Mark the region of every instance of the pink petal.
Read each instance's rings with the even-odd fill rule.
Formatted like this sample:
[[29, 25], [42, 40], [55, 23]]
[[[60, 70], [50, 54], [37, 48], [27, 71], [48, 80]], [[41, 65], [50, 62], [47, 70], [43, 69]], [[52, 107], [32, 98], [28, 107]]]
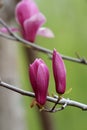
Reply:
[[40, 64], [44, 63], [43, 60], [39, 59], [36, 59], [31, 65], [30, 63], [29, 70], [29, 75], [32, 87], [33, 87], [34, 92], [38, 91], [37, 90], [37, 82], [36, 84], [37, 74], [38, 68]]
[[17, 4], [15, 12], [17, 21], [23, 26], [24, 21], [29, 18], [33, 15], [39, 12], [38, 8], [34, 1], [28, 0], [24, 0], [22, 1]]
[[48, 91], [49, 77], [49, 72], [46, 66], [46, 65], [41, 63], [38, 68], [37, 77], [37, 84], [38, 90], [37, 88], [36, 98], [37, 102], [38, 102], [42, 105], [44, 105], [46, 101], [47, 91]]
[[29, 76], [32, 87], [35, 93], [37, 89], [36, 78], [37, 72], [36, 74], [37, 69], [36, 71], [35, 69], [32, 65], [32, 63], [29, 67]]
[[31, 1], [31, 16], [35, 15], [35, 14], [39, 13], [39, 10], [36, 4], [34, 3], [36, 2]]
[[39, 29], [37, 33], [39, 35], [50, 38], [53, 38], [54, 36], [53, 32], [48, 28], [42, 27], [40, 28]]
[[[4, 27], [0, 29], [0, 32], [4, 33], [8, 33], [8, 32], [7, 28]], [[13, 32], [19, 32], [19, 29], [17, 28], [13, 28], [13, 27], [9, 29]]]
[[39, 28], [46, 22], [46, 18], [45, 17], [42, 13], [39, 13], [33, 16], [29, 19], [27, 19], [24, 23], [25, 37], [25, 39], [31, 42], [34, 42]]

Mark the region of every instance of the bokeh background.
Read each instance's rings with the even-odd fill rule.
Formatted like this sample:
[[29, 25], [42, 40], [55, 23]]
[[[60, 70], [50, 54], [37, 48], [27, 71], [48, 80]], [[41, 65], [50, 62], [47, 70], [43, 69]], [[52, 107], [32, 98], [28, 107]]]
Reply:
[[[53, 50], [53, 48], [55, 48], [62, 54], [71, 56], [76, 57], [76, 53], [77, 53], [82, 57], [83, 57], [87, 58], [87, 50], [86, 52], [87, 44], [87, 1], [85, 0], [38, 0], [36, 1], [40, 9], [45, 15], [47, 19], [47, 23], [44, 25], [52, 29], [55, 35], [55, 38], [53, 39], [47, 39], [39, 37], [37, 39], [37, 43], [40, 45], [50, 49]], [[81, 65], [77, 63], [73, 63], [68, 61], [65, 61], [65, 63], [67, 70], [67, 90], [69, 90], [69, 88], [72, 88], [72, 91], [68, 94], [65, 95], [66, 98], [71, 98], [71, 99], [85, 103], [87, 103], [86, 94], [87, 96], [87, 68], [85, 65]], [[76, 129], [82, 130], [82, 129], [86, 130], [87, 128], [87, 124], [86, 122], [87, 116], [86, 112], [84, 112], [78, 108], [68, 107], [63, 111], [52, 114], [51, 115], [52, 120], [53, 124], [56, 127], [53, 129], [58, 130], [63, 130], [65, 129], [70, 130], [68, 129], [74, 130], [78, 130]], [[45, 60], [48, 65], [50, 69], [51, 77], [49, 88], [50, 94], [52, 94], [54, 90], [54, 94], [55, 92], [54, 87], [54, 82], [52, 74], [51, 61], [48, 60], [48, 58], [40, 53], [39, 52], [39, 56], [41, 56]], [[32, 119], [33, 117], [32, 122], [36, 124], [32, 126], [35, 127], [32, 129], [38, 130], [36, 120], [37, 120], [37, 116], [36, 114], [36, 119], [35, 121], [35, 117], [33, 114]], [[38, 123], [38, 127], [40, 123], [39, 118]], [[31, 110], [31, 114], [32, 113], [35, 111]]]
[[[56, 48], [61, 54], [66, 55], [73, 57], [77, 57], [76, 53], [77, 53], [82, 57], [87, 58], [87, 50], [86, 52], [87, 44], [87, 1], [85, 0], [36, 0], [35, 2], [37, 3], [42, 13], [46, 16], [47, 20], [45, 26], [49, 27], [54, 32], [55, 36], [53, 39], [49, 39], [37, 36], [36, 43], [42, 46], [52, 50]], [[85, 112], [77, 108], [72, 107], [68, 107], [63, 110], [63, 111], [51, 114], [51, 113], [47, 114], [48, 118], [49, 121], [47, 121], [48, 129], [51, 130], [50, 127], [55, 130], [78, 130], [76, 129], [83, 130], [87, 130], [87, 124], [86, 120], [87, 118], [87, 114], [86, 110]], [[67, 72], [67, 91], [71, 88], [73, 89], [72, 90], [69, 94], [65, 94], [64, 97], [72, 99], [86, 104], [87, 102], [86, 95], [87, 97], [87, 66], [85, 65], [80, 64], [64, 60], [66, 66]], [[41, 117], [38, 113], [38, 109], [35, 107], [31, 109], [30, 105], [33, 99], [31, 98], [26, 97], [22, 97], [21, 102], [22, 100], [22, 106], [24, 109], [23, 111], [25, 115], [24, 117], [25, 117], [26, 130], [46, 130], [43, 126], [43, 121]], [[19, 69], [20, 79], [22, 88], [27, 90], [31, 90], [31, 87], [29, 83], [28, 72], [28, 64], [26, 55], [24, 47], [18, 43], [17, 48], [18, 57], [17, 57], [19, 65], [18, 67]], [[47, 55], [37, 52], [37, 57], [40, 57], [44, 59], [46, 63], [49, 67], [50, 73], [50, 78], [49, 93], [50, 95], [55, 94], [56, 94], [55, 89], [54, 81], [52, 73], [51, 60], [48, 59]]]

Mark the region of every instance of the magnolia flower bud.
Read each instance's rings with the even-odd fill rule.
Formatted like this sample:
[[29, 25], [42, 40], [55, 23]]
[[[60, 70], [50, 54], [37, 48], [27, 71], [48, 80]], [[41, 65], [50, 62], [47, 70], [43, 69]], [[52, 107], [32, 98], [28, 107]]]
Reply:
[[37, 103], [41, 104], [39, 105], [44, 105], [46, 101], [47, 92], [48, 92], [49, 77], [49, 71], [46, 65], [43, 60], [40, 59], [36, 59], [31, 65], [30, 63], [29, 72], [30, 80], [33, 90], [34, 91]]
[[52, 61], [53, 71], [55, 83], [57, 93], [60, 94], [64, 94], [64, 93], [66, 89], [66, 69], [63, 61], [62, 58], [58, 52], [54, 49], [53, 54]]

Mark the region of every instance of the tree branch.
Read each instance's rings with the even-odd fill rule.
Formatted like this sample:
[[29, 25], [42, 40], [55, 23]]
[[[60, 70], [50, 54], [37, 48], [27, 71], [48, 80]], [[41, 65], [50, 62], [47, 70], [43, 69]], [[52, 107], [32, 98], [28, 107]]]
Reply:
[[7, 39], [12, 40], [17, 40], [15, 38], [11, 36], [0, 32], [0, 36], [1, 36]]
[[[65, 107], [70, 106], [76, 107], [81, 109], [87, 111], [87, 105], [73, 100], [63, 98], [63, 96], [59, 101], [58, 103], [57, 100], [58, 102], [59, 97], [55, 95], [54, 97], [47, 96], [47, 101], [50, 102], [54, 103], [54, 106], [57, 101], [57, 104], [58, 104], [62, 105], [62, 107], [54, 110], [52, 111], [51, 111], [52, 107], [51, 109], [44, 109], [46, 108], [42, 109], [47, 112], [52, 112], [56, 112], [60, 110], [63, 110]], [[0, 81], [0, 86], [8, 89], [18, 93], [24, 96], [32, 97], [35, 98], [35, 94], [32, 92], [26, 91], [11, 85], [6, 83], [2, 81]]]
[[[0, 33], [0, 36], [4, 36], [3, 37], [8, 39], [13, 40], [20, 42], [27, 47], [31, 48], [44, 53], [48, 55], [50, 58], [51, 60], [53, 51], [46, 48], [45, 48], [33, 43], [33, 44], [30, 42], [23, 39], [11, 31], [7, 24], [1, 19], [0, 20], [0, 24], [6, 28], [10, 36], [6, 35], [5, 35], [2, 33]], [[61, 54], [62, 58], [65, 60], [71, 61], [74, 62], [83, 64], [87, 65], [87, 60], [86, 60], [83, 58], [75, 58], [67, 56]]]

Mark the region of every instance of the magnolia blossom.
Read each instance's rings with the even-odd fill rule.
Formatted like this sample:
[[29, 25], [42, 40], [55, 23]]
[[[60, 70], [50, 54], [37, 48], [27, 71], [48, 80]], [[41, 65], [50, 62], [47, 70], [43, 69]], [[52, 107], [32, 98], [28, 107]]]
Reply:
[[39, 103], [39, 105], [44, 105], [46, 101], [47, 92], [48, 92], [49, 77], [49, 71], [46, 65], [43, 60], [39, 59], [36, 59], [31, 65], [30, 63], [29, 70], [29, 74], [30, 80], [33, 90], [34, 91], [37, 103]]
[[46, 19], [44, 15], [40, 12], [36, 4], [33, 0], [23, 0], [17, 4], [15, 11], [17, 21], [20, 25], [21, 27], [21, 31], [24, 38], [25, 39], [31, 42], [34, 42], [37, 35], [41, 35], [47, 37], [52, 37], [54, 36], [51, 30], [50, 29], [41, 27], [46, 21]]
[[24, 24], [24, 21], [28, 19], [39, 12], [39, 10], [37, 6], [33, 0], [21, 0], [17, 5], [15, 11], [16, 19], [18, 23], [19, 21], [19, 23], [23, 28]]
[[66, 69], [64, 63], [60, 54], [54, 49], [53, 54], [52, 61], [53, 71], [55, 82], [56, 90], [58, 94], [64, 94], [64, 93], [66, 89]]
[[[21, 0], [16, 6], [15, 11], [15, 15], [17, 23], [21, 26], [20, 27], [19, 29], [13, 27], [9, 29], [14, 32], [21, 32], [22, 35], [24, 39], [33, 43], [34, 41], [35, 43], [36, 36], [39, 35], [50, 38], [53, 38], [54, 36], [53, 32], [48, 28], [42, 27], [42, 25], [46, 22], [46, 18], [45, 17], [39, 10], [35, 2], [33, 1], [35, 0]], [[0, 30], [0, 31], [4, 33], [8, 33], [8, 30], [4, 28], [3, 28], [1, 29]]]

